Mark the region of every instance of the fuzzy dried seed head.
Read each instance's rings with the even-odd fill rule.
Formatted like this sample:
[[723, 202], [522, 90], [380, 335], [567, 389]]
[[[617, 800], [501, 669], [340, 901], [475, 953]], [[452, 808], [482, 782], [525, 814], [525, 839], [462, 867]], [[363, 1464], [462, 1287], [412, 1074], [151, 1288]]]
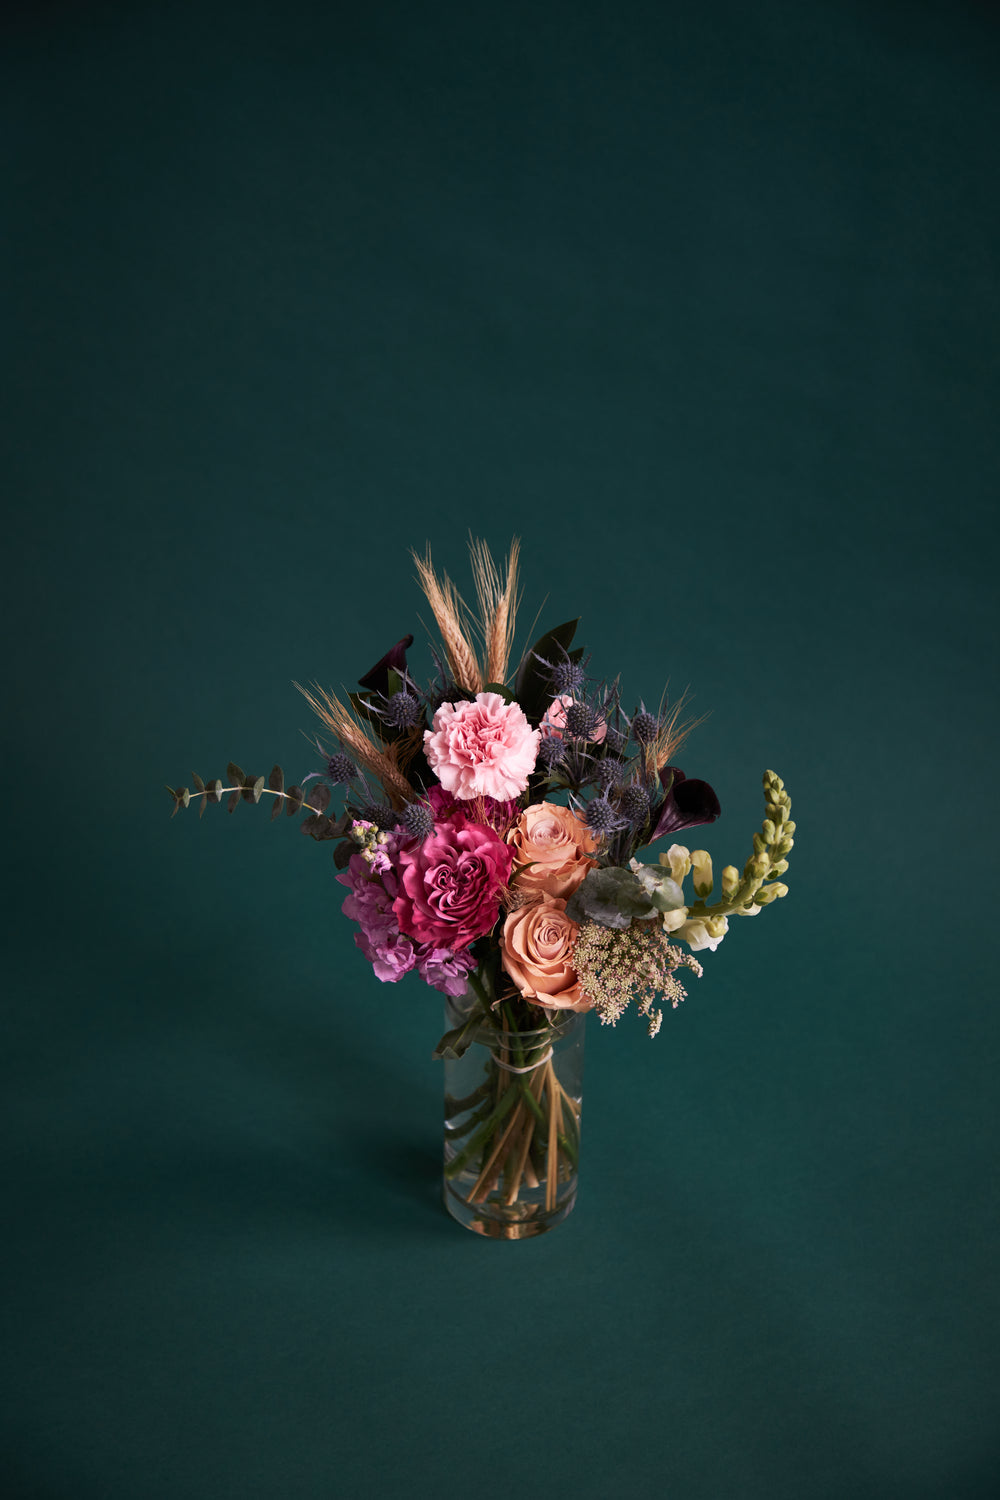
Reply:
[[402, 813], [401, 822], [410, 836], [421, 841], [429, 836], [434, 831], [434, 819], [432, 811], [428, 804], [421, 802], [415, 802], [408, 805]]
[[357, 767], [349, 756], [341, 752], [330, 757], [327, 766], [327, 776], [335, 784], [348, 784], [357, 776]]
[[392, 695], [388, 700], [385, 713], [388, 723], [394, 727], [401, 729], [411, 727], [416, 723], [419, 716], [420, 706], [418, 699], [406, 690], [402, 690]]
[[638, 743], [644, 745], [651, 744], [656, 738], [658, 730], [658, 723], [655, 716], [645, 711], [639, 711], [632, 720], [632, 732], [635, 739]]
[[635, 784], [624, 788], [620, 795], [619, 806], [622, 816], [626, 818], [630, 826], [636, 827], [645, 822], [649, 814], [650, 802], [648, 793], [642, 786]]
[[371, 804], [365, 807], [363, 817], [374, 824], [379, 830], [390, 831], [396, 827], [399, 820], [399, 816], [396, 811], [386, 804]]

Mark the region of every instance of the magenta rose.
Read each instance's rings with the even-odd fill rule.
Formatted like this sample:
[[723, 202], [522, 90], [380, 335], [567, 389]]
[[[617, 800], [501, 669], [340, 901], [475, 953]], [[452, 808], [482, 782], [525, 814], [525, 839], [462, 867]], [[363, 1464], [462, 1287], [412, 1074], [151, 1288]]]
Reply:
[[400, 931], [418, 940], [456, 951], [488, 932], [498, 920], [501, 893], [510, 876], [514, 851], [489, 827], [468, 821], [460, 811], [438, 825], [423, 842], [399, 849], [400, 890], [393, 904]]
[[518, 703], [507, 703], [498, 693], [482, 692], [472, 701], [441, 704], [434, 716], [432, 728], [423, 734], [426, 758], [445, 791], [466, 802], [481, 795], [500, 802], [518, 797], [526, 788], [537, 757], [540, 732], [531, 726]]

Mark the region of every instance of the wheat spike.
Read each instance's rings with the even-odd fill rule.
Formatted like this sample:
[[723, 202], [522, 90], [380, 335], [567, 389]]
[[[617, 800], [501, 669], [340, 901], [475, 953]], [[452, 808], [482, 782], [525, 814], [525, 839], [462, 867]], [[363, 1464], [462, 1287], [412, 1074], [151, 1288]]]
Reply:
[[672, 762], [677, 752], [692, 730], [704, 721], [706, 716], [682, 724], [679, 720], [686, 701], [683, 695], [664, 717], [662, 707], [659, 715], [660, 723], [657, 736], [646, 749], [646, 770], [649, 777], [656, 775]]
[[417, 567], [419, 583], [429, 603], [439, 629], [450, 669], [458, 686], [474, 694], [481, 692], [483, 680], [476, 654], [469, 640], [464, 620], [468, 612], [456, 588], [445, 573], [438, 578], [432, 566], [429, 546], [425, 557], [421, 558], [415, 552], [411, 554]]
[[317, 687], [316, 695], [295, 682], [295, 686], [303, 695], [321, 720], [365, 769], [369, 770], [381, 783], [393, 807], [398, 808], [417, 798], [417, 793], [397, 766], [393, 745], [386, 752], [370, 738], [349, 709], [335, 695]]
[[514, 636], [516, 612], [519, 601], [518, 580], [519, 539], [513, 538], [507, 561], [506, 576], [502, 584], [496, 566], [485, 542], [479, 539], [470, 539], [470, 553], [479, 607], [482, 634], [486, 656], [483, 679], [490, 682], [505, 683]]

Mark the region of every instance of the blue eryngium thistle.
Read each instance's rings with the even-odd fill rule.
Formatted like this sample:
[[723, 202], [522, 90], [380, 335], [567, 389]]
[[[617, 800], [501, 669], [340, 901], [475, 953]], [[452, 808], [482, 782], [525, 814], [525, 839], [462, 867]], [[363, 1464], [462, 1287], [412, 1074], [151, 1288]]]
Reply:
[[434, 817], [429, 804], [422, 802], [414, 802], [407, 805], [402, 814], [400, 820], [410, 836], [421, 841], [428, 837], [434, 830]]
[[563, 759], [565, 752], [565, 746], [560, 736], [548, 735], [541, 740], [538, 751], [538, 761], [545, 769], [550, 770]]
[[356, 765], [347, 754], [340, 752], [330, 757], [327, 763], [327, 775], [330, 781], [337, 785], [350, 783], [358, 774]]
[[368, 804], [363, 811], [363, 817], [372, 823], [380, 830], [391, 831], [396, 827], [399, 821], [399, 814], [387, 804]]
[[624, 763], [616, 758], [606, 757], [598, 762], [595, 771], [595, 780], [606, 791], [612, 788], [620, 786], [626, 773], [626, 767]]
[[585, 817], [588, 826], [592, 833], [600, 836], [614, 832], [622, 827], [622, 820], [605, 796], [593, 798], [586, 806]]
[[638, 743], [644, 745], [651, 744], [656, 738], [658, 730], [658, 722], [656, 717], [643, 708], [636, 713], [631, 722], [632, 734]]
[[420, 707], [419, 700], [411, 693], [404, 689], [389, 697], [385, 711], [385, 717], [388, 723], [395, 728], [404, 729], [412, 726], [416, 723], [420, 713]]
[[650, 803], [648, 792], [641, 785], [635, 784], [624, 788], [620, 794], [618, 804], [622, 815], [632, 827], [638, 827], [646, 821], [649, 815]]
[[557, 662], [549, 667], [551, 688], [554, 696], [559, 696], [565, 694], [571, 694], [581, 687], [584, 681], [585, 673], [581, 664], [568, 659], [563, 662]]
[[590, 738], [596, 728], [597, 716], [593, 708], [584, 701], [575, 701], [566, 707], [565, 720], [566, 732], [575, 737]]

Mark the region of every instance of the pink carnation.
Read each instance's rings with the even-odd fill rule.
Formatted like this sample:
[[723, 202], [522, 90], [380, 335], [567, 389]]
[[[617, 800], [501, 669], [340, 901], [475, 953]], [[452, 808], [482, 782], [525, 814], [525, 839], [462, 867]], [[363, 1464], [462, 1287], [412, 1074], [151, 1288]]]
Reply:
[[513, 861], [513, 851], [490, 827], [470, 822], [458, 811], [449, 820], [438, 823], [424, 842], [399, 849], [400, 891], [393, 905], [401, 932], [426, 943], [444, 947], [453, 952], [466, 946], [493, 928], [499, 915], [500, 895], [509, 878]]
[[464, 802], [481, 795], [500, 801], [518, 797], [525, 789], [536, 760], [540, 733], [532, 729], [521, 708], [515, 703], [508, 704], [498, 693], [479, 693], [474, 700], [442, 704], [434, 715], [433, 728], [424, 732], [424, 747], [429, 764], [445, 790]]

